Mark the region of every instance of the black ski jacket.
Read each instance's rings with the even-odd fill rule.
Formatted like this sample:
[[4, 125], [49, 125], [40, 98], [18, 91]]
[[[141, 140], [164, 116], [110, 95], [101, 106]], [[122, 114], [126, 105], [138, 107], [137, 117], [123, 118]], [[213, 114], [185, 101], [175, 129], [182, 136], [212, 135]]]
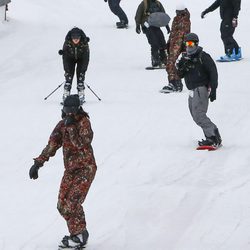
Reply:
[[238, 18], [238, 16], [240, 9], [241, 4], [241, 0], [216, 0], [210, 7], [205, 10], [207, 13], [213, 11], [219, 7], [220, 7], [220, 15], [222, 20], [231, 20], [234, 18]]
[[192, 90], [198, 87], [203, 86], [209, 87], [212, 89], [216, 89], [218, 85], [218, 76], [217, 69], [215, 63], [209, 54], [203, 51], [202, 47], [198, 47], [198, 49], [196, 53], [190, 56], [186, 56], [188, 55], [184, 52], [181, 59], [177, 65], [177, 74], [178, 74], [180, 78], [184, 78], [185, 82], [186, 85], [189, 90]]
[[64, 57], [68, 57], [75, 60], [76, 61], [80, 59], [84, 59], [86, 56], [86, 59], [89, 55], [89, 48], [88, 44], [81, 41], [80, 40], [79, 44], [74, 44], [71, 40], [67, 40], [64, 42], [63, 49], [63, 55]]

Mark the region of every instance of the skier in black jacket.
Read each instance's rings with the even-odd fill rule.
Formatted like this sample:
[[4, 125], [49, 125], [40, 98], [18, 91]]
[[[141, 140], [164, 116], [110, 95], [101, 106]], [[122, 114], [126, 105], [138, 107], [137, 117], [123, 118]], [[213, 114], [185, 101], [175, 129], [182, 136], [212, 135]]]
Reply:
[[221, 36], [221, 38], [224, 44], [225, 52], [226, 55], [223, 57], [221, 57], [221, 59], [228, 60], [234, 60], [241, 59], [241, 49], [236, 41], [233, 37], [233, 36], [235, 29], [238, 25], [238, 16], [240, 9], [241, 4], [241, 0], [216, 0], [212, 5], [201, 13], [201, 18], [204, 18], [206, 14], [213, 11], [219, 7], [220, 7], [220, 16], [222, 20], [220, 28]]
[[58, 52], [61, 56], [62, 55], [65, 74], [65, 83], [64, 87], [63, 102], [66, 97], [70, 95], [70, 92], [75, 71], [75, 66], [76, 68], [77, 84], [77, 88], [79, 97], [81, 104], [85, 101], [84, 90], [85, 89], [84, 82], [85, 78], [85, 74], [87, 70], [89, 62], [89, 44], [88, 46], [89, 39], [81, 29], [75, 27], [67, 33], [63, 47], [63, 49]]
[[206, 145], [211, 146], [219, 146], [221, 143], [221, 138], [217, 127], [206, 115], [208, 107], [208, 99], [212, 102], [216, 99], [216, 91], [218, 84], [218, 75], [216, 66], [213, 60], [210, 55], [203, 51], [202, 47], [198, 46], [199, 40], [198, 36], [194, 33], [190, 33], [185, 36], [186, 52], [182, 54], [182, 58], [180, 60], [177, 64], [177, 72], [180, 78], [184, 78], [187, 87], [190, 91], [189, 100], [188, 98], [190, 112], [196, 124], [202, 128], [206, 139], [198, 142], [200, 146]]

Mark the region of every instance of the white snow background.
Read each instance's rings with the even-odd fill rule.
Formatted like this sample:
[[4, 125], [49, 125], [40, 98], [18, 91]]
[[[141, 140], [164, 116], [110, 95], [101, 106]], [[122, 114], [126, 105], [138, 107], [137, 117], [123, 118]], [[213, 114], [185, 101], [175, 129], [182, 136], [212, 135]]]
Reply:
[[[150, 65], [150, 49], [145, 36], [136, 34], [134, 18], [139, 1], [121, 1], [121, 5], [128, 15], [130, 25], [128, 30], [117, 30], [114, 23], [119, 20], [113, 15], [104, 1], [100, 0], [65, 1], [23, 0], [9, 3], [8, 22], [0, 23], [0, 105], [1, 109], [0, 138], [0, 250], [54, 250], [64, 235], [68, 233], [65, 221], [60, 216], [56, 208], [58, 191], [64, 168], [61, 149], [39, 172], [39, 180], [29, 180], [28, 172], [33, 163], [33, 158], [38, 156], [46, 145], [50, 134], [60, 118], [63, 86], [45, 101], [47, 95], [64, 81], [62, 59], [56, 52], [62, 47], [66, 33], [75, 26], [82, 28], [90, 38], [91, 59], [85, 80], [101, 98], [100, 102], [87, 88], [84, 109], [89, 113], [94, 133], [93, 146], [98, 168], [97, 174], [84, 205], [90, 236], [87, 250], [250, 250], [250, 138], [249, 134], [250, 122], [249, 19], [247, 12], [250, 8], [250, 1], [243, 1], [235, 36], [242, 48], [244, 60], [234, 63], [217, 64], [219, 75], [219, 84], [216, 102], [210, 103], [208, 115], [219, 128], [223, 141], [223, 147], [216, 152], [195, 151], [197, 141], [203, 138], [202, 130], [192, 121], [187, 105], [188, 89], [178, 94], [160, 94], [159, 90], [168, 82], [165, 70], [147, 71], [143, 68]], [[220, 19], [218, 10], [201, 19], [199, 14], [211, 4], [214, 0], [186, 0], [185, 4], [191, 12], [192, 31], [199, 35], [201, 46], [215, 59], [224, 53], [219, 31]], [[175, 14], [175, 1], [161, 0], [172, 21]], [[76, 93], [76, 81], [73, 82], [72, 93]], [[167, 39], [169, 35], [163, 30]]]

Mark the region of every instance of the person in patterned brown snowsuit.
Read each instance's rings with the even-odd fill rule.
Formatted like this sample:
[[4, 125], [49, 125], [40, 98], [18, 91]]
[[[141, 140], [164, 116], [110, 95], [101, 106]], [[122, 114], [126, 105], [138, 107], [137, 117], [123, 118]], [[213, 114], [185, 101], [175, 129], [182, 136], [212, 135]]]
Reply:
[[176, 15], [173, 20], [170, 35], [167, 44], [167, 50], [168, 54], [167, 59], [166, 70], [168, 74], [168, 82], [169, 82], [168, 86], [164, 86], [161, 92], [165, 93], [176, 92], [181, 92], [183, 88], [183, 85], [177, 73], [177, 70], [175, 65], [178, 58], [181, 53], [181, 52], [185, 51], [184, 40], [184, 36], [189, 33], [190, 33], [191, 24], [190, 19], [190, 14], [187, 8], [182, 4], [181, 4], [176, 7]]
[[70, 95], [65, 100], [62, 112], [62, 119], [56, 126], [51, 134], [47, 145], [39, 156], [34, 159], [34, 164], [30, 169], [29, 175], [31, 179], [38, 179], [38, 169], [43, 166], [44, 162], [49, 160], [50, 157], [54, 156], [57, 150], [61, 147], [63, 148], [63, 155], [65, 168], [64, 175], [62, 179], [59, 192], [57, 208], [60, 213], [64, 218], [66, 220], [70, 236], [65, 236], [62, 241], [62, 245], [68, 247], [77, 245], [84, 246], [87, 242], [88, 236], [88, 232], [86, 228], [86, 224], [85, 217], [82, 205], [85, 199], [96, 173], [96, 164], [91, 144], [93, 137], [93, 133], [88, 114], [80, 107], [79, 95]]

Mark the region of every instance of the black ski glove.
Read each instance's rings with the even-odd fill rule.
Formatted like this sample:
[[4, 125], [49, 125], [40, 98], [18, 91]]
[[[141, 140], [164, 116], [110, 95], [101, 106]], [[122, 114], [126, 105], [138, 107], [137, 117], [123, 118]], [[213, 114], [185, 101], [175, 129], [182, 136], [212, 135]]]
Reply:
[[136, 25], [136, 33], [139, 34], [141, 33], [141, 30], [140, 25]]
[[67, 115], [64, 120], [65, 127], [66, 126], [73, 125], [74, 124], [76, 120], [75, 120], [74, 116], [70, 115]]
[[216, 101], [216, 88], [212, 88], [210, 92], [209, 97], [209, 98], [212, 103], [215, 99]]
[[201, 18], [203, 19], [208, 12], [207, 11], [208, 10], [203, 11], [201, 14]]
[[233, 28], [236, 28], [238, 26], [238, 22], [237, 18], [233, 18], [232, 20], [232, 24]]
[[35, 159], [34, 164], [30, 169], [29, 172], [30, 179], [37, 179], [38, 177], [38, 172], [39, 168], [43, 166], [43, 164], [38, 162], [37, 162]]
[[167, 32], [168, 35], [171, 31], [170, 27], [169, 26], [169, 25], [166, 26]]
[[185, 57], [181, 57], [180, 61], [176, 64], [176, 65], [178, 69], [178, 70], [183, 71], [187, 71], [185, 72], [189, 71], [190, 66], [190, 62], [191, 63], [189, 59]]
[[107, 0], [104, 0], [104, 2], [107, 2]]
[[63, 50], [59, 50], [58, 53], [59, 55], [63, 55], [64, 54]]

